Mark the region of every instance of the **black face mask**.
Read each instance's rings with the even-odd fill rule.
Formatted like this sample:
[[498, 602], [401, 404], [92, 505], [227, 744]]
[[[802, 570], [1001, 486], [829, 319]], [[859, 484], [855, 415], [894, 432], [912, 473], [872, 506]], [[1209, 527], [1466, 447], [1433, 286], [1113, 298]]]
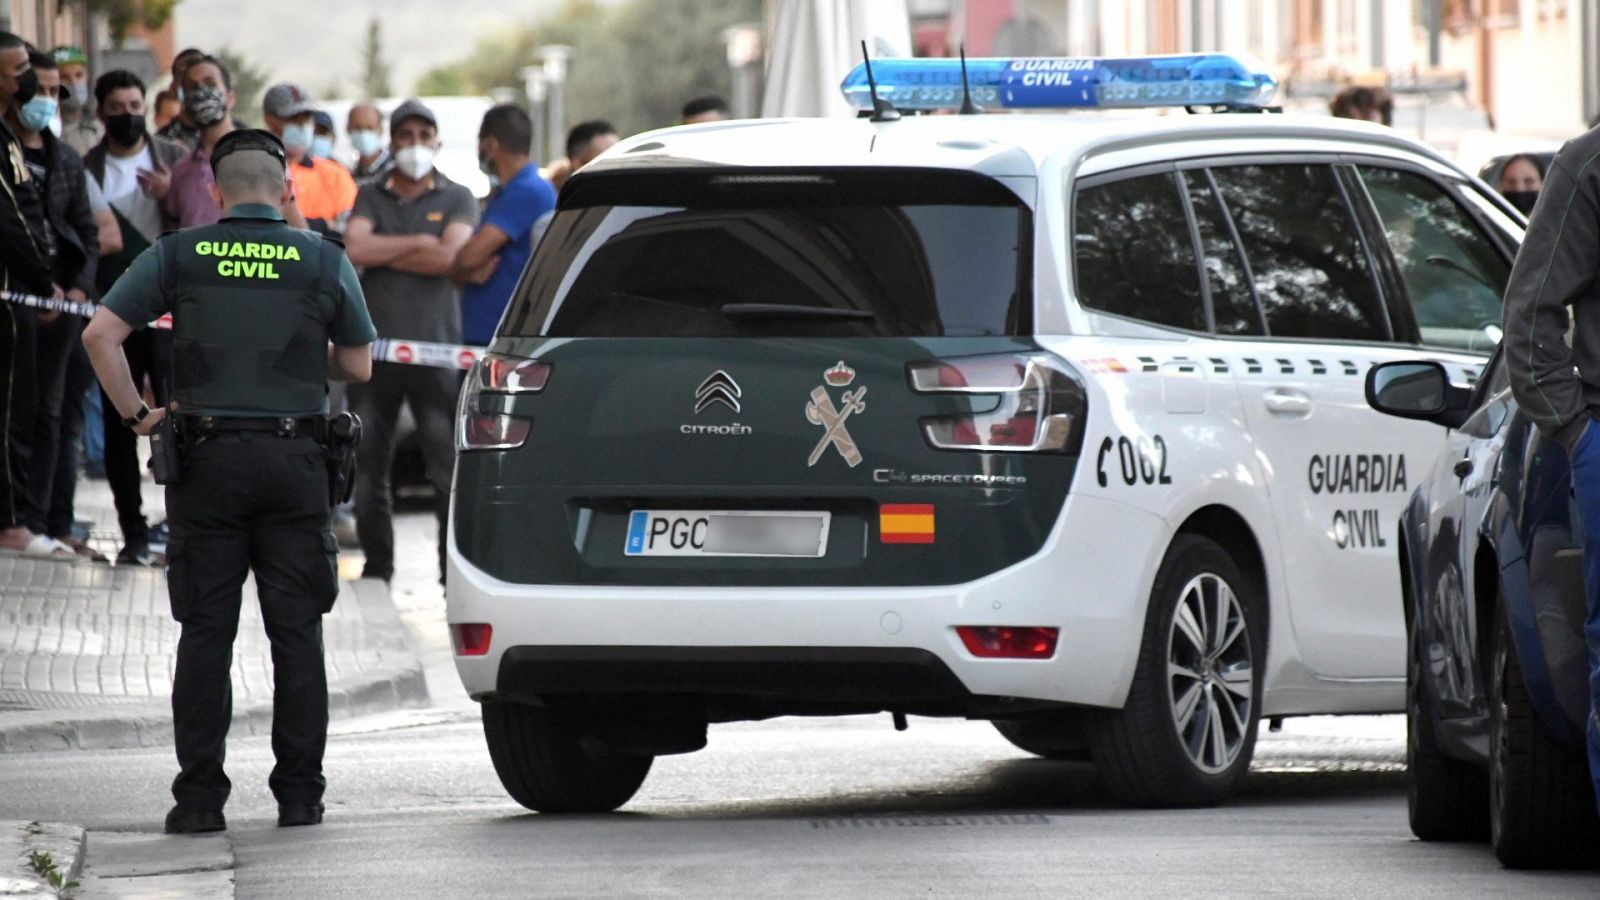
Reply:
[[105, 117], [106, 130], [112, 141], [120, 147], [130, 148], [136, 146], [145, 134], [146, 126], [145, 117], [130, 113]]
[[1539, 195], [1539, 191], [1502, 191], [1502, 196], [1510, 203], [1525, 215], [1531, 215]]
[[31, 68], [16, 77], [17, 89], [13, 96], [15, 101], [19, 106], [26, 103], [36, 95], [39, 85], [37, 72]]

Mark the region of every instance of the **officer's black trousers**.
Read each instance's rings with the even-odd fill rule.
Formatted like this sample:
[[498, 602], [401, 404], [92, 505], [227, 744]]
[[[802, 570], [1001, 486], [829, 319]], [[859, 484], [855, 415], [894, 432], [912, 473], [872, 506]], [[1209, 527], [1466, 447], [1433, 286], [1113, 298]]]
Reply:
[[274, 667], [272, 742], [276, 763], [268, 784], [280, 803], [316, 803], [325, 789], [321, 766], [327, 731], [328, 705], [320, 617], [331, 608], [338, 590], [336, 544], [328, 528], [329, 510], [325, 450], [310, 438], [282, 438], [266, 433], [221, 434], [190, 446], [182, 483], [166, 488], [169, 520], [168, 579], [173, 615], [182, 624], [172, 698], [179, 773], [172, 790], [180, 806], [220, 810], [229, 795], [230, 783], [223, 770], [225, 741], [231, 716], [231, 655], [241, 609], [241, 588], [248, 572], [254, 572]]

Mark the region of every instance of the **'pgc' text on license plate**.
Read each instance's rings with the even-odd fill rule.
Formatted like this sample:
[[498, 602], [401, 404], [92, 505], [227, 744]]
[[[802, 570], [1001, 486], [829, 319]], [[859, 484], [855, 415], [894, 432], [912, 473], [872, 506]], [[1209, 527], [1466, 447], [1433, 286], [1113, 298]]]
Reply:
[[683, 556], [820, 557], [825, 554], [831, 513], [812, 511], [738, 511], [636, 510], [631, 513], [625, 547], [627, 556]]

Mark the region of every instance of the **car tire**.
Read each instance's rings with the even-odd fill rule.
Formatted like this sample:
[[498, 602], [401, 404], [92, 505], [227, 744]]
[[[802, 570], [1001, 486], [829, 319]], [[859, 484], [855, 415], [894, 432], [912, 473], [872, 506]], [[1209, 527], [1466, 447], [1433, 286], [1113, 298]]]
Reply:
[[1423, 689], [1422, 657], [1416, 637], [1408, 642], [1407, 693], [1407, 730], [1408, 810], [1410, 829], [1419, 840], [1442, 842], [1483, 841], [1489, 834], [1488, 777], [1482, 766], [1448, 756], [1439, 749], [1431, 709]]
[[1600, 822], [1596, 816], [1593, 789], [1584, 748], [1563, 743], [1550, 733], [1533, 707], [1513, 641], [1504, 606], [1497, 613], [1490, 678], [1490, 813], [1491, 841], [1496, 857], [1509, 869], [1592, 866], [1600, 862]]
[[1087, 736], [1082, 716], [1073, 714], [1045, 714], [1024, 719], [996, 720], [992, 723], [1001, 736], [1020, 750], [1046, 759], [1062, 761], [1088, 761], [1090, 757]]
[[1248, 773], [1259, 723], [1262, 668], [1258, 661], [1265, 659], [1264, 601], [1224, 549], [1210, 538], [1180, 533], [1169, 548], [1155, 578], [1134, 677], [1124, 708], [1102, 713], [1092, 731], [1092, 757], [1111, 794], [1123, 801], [1141, 806], [1194, 807], [1215, 805], [1233, 796]]
[[483, 725], [490, 756], [501, 783], [511, 797], [525, 807], [543, 813], [589, 813], [613, 811], [628, 802], [641, 786], [655, 758], [614, 753], [583, 739], [582, 730], [571, 716], [554, 709], [500, 701], [482, 702]]

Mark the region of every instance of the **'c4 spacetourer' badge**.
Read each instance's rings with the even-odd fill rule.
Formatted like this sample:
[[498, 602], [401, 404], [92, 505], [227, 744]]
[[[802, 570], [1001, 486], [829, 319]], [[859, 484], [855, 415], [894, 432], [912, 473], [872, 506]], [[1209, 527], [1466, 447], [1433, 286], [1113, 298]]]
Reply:
[[[862, 462], [862, 455], [846, 427], [849, 416], [865, 411], [864, 395], [868, 392], [865, 385], [853, 391], [845, 391], [840, 399], [840, 406], [836, 408], [825, 386], [816, 386], [810, 393], [811, 400], [805, 405], [808, 422], [824, 427], [824, 434], [809, 456], [808, 466], [814, 467], [831, 443], [851, 468]], [[841, 361], [823, 374], [827, 386], [846, 387], [852, 383], [856, 372]]]

